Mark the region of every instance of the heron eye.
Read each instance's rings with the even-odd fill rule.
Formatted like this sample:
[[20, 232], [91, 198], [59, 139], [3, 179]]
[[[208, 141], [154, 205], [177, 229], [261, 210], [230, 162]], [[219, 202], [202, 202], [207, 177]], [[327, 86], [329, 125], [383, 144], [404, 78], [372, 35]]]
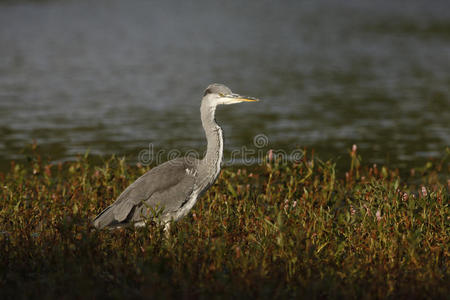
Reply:
[[224, 97], [224, 94], [223, 93], [219, 93], [219, 96]]

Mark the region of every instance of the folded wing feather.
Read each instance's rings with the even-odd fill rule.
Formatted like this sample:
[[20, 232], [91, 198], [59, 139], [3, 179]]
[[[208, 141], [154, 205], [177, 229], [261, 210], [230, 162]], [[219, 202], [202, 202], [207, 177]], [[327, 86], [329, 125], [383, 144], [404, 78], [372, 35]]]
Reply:
[[191, 194], [194, 187], [195, 177], [185, 170], [193, 168], [191, 164], [183, 158], [179, 158], [164, 163], [152, 169], [140, 177], [135, 182], [125, 189], [115, 202], [111, 205], [113, 210], [114, 218], [117, 222], [124, 222], [129, 216], [132, 211], [135, 211], [135, 214], [142, 214], [141, 210], [133, 210], [135, 207], [146, 206], [156, 207], [157, 205], [169, 211], [181, 206]]

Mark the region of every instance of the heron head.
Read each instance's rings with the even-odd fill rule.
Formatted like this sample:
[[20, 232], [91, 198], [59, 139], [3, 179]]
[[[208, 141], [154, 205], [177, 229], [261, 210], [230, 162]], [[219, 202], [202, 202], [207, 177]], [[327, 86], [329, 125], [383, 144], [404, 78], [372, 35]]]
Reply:
[[258, 99], [251, 97], [246, 96], [242, 96], [238, 94], [233, 93], [226, 85], [220, 84], [215, 83], [208, 86], [204, 93], [203, 99], [207, 101], [212, 105], [226, 105], [239, 103], [244, 102], [255, 102], [259, 101]]

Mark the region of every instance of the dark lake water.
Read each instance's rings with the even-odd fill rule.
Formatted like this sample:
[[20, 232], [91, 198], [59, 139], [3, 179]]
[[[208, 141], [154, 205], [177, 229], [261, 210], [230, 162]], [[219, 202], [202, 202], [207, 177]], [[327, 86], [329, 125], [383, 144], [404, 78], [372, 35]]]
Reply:
[[0, 166], [5, 170], [10, 159], [23, 160], [26, 153], [22, 150], [35, 139], [43, 152], [55, 161], [70, 159], [86, 152], [102, 155], [118, 154], [127, 156], [130, 162], [135, 162], [140, 152], [152, 145], [156, 149], [202, 150], [205, 142], [199, 116], [199, 104], [204, 89], [211, 82], [224, 83], [236, 92], [261, 98], [261, 103], [236, 105], [218, 108], [217, 119], [224, 129], [226, 154], [243, 146], [252, 147], [254, 137], [261, 134], [268, 137], [266, 148], [291, 150], [298, 147], [312, 149], [322, 158], [346, 157], [351, 144], [357, 144], [365, 162], [394, 164], [399, 167], [417, 166], [430, 157], [442, 157], [450, 141], [450, 1], [442, 1], [159, 1], [112, 1], [82, 1], [0, 2]]

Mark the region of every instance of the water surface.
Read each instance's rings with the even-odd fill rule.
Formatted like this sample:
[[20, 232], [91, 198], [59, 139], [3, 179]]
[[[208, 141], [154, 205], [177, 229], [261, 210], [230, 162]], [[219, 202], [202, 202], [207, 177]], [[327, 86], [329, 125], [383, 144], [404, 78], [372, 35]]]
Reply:
[[217, 119], [224, 129], [226, 153], [243, 146], [252, 147], [254, 135], [263, 134], [269, 138], [267, 148], [291, 150], [297, 147], [313, 149], [323, 158], [346, 156], [349, 148], [356, 143], [366, 162], [393, 164], [400, 167], [420, 165], [428, 157], [441, 157], [450, 142], [450, 6], [448, 1], [296, 1], [256, 1], [252, 2], [232, 1], [159, 2], [135, 1], [59, 1], [0, 3], [0, 164], [4, 170], [11, 159], [20, 160], [25, 158], [24, 148], [34, 140], [53, 161], [71, 159], [89, 149], [92, 154], [120, 154], [135, 162], [139, 152], [150, 144], [156, 149], [203, 150], [204, 138], [199, 117], [199, 105], [203, 90], [211, 82], [225, 83], [236, 92], [262, 98], [262, 103], [222, 107], [218, 111]]

